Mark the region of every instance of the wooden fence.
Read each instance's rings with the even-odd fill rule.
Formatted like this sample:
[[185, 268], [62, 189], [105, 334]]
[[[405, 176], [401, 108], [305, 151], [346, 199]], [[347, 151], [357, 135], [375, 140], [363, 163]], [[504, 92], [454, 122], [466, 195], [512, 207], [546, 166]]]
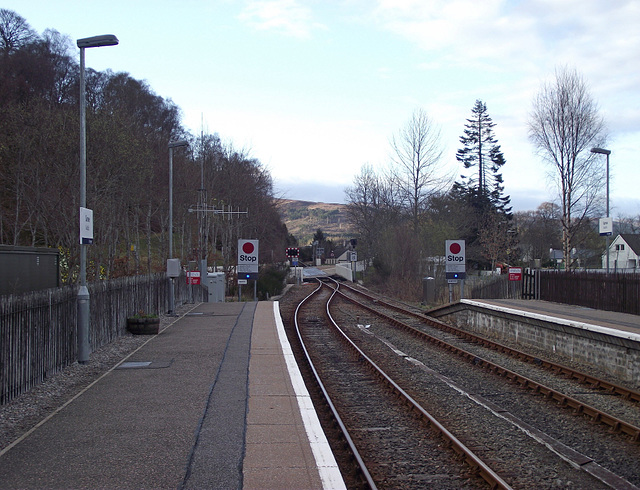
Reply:
[[640, 315], [640, 274], [585, 272], [541, 271], [539, 288], [540, 294], [538, 299], [588, 307], [596, 309]]
[[495, 276], [477, 277], [472, 276], [467, 278], [465, 288], [465, 297], [469, 299], [522, 299], [522, 283], [519, 281], [509, 281], [508, 275], [504, 274]]
[[598, 309], [640, 315], [640, 274], [588, 272], [582, 271], [577, 272], [532, 270], [523, 271], [523, 281], [509, 281], [506, 275], [485, 278], [479, 277], [468, 278], [465, 287], [465, 297], [472, 299], [537, 299]]
[[[0, 296], [0, 404], [4, 404], [77, 360], [76, 320], [77, 316], [77, 286], [66, 287], [46, 290], [17, 295]], [[126, 318], [140, 311], [157, 314], [167, 312], [168, 292], [166, 274], [161, 273], [148, 276], [137, 276], [89, 283], [90, 303], [90, 343], [92, 351], [112, 341], [126, 332]], [[175, 280], [175, 306], [185, 303], [191, 296], [191, 290], [184, 279]], [[206, 301], [207, 291], [200, 286], [193, 286], [194, 301]]]

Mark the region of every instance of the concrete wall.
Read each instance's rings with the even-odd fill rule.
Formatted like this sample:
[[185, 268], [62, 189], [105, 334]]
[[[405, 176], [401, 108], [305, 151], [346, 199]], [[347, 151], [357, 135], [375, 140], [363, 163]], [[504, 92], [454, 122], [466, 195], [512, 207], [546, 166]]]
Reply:
[[432, 316], [462, 329], [474, 332], [496, 341], [507, 340], [523, 346], [529, 346], [559, 354], [575, 361], [592, 365], [622, 380], [636, 383], [640, 376], [640, 341], [625, 337], [605, 333], [601, 327], [598, 331], [578, 326], [522, 316], [459, 303], [429, 312]]
[[352, 281], [352, 271], [350, 263], [346, 263], [348, 264], [336, 264], [335, 268], [336, 274], [345, 279], [349, 281]]

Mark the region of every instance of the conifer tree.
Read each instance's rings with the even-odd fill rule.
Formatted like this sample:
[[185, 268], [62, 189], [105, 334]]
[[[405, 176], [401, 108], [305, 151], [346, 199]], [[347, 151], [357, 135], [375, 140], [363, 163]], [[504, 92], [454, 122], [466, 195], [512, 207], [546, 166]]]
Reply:
[[503, 195], [504, 189], [502, 175], [499, 170], [506, 162], [493, 131], [495, 125], [487, 111], [486, 104], [477, 99], [472, 111], [472, 117], [467, 120], [463, 136], [460, 137], [460, 142], [465, 146], [456, 153], [457, 160], [463, 163], [465, 169], [471, 169], [475, 167], [475, 171], [467, 176], [461, 174], [462, 182], [454, 183], [454, 194], [464, 198], [475, 208], [482, 213], [492, 210], [511, 216], [510, 197]]

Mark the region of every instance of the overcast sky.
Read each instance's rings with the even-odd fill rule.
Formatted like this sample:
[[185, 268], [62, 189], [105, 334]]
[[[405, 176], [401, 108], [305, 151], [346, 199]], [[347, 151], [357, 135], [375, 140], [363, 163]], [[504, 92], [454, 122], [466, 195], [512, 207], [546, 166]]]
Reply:
[[246, 148], [270, 170], [278, 192], [289, 198], [343, 203], [345, 190], [366, 163], [382, 169], [389, 162], [389, 139], [406, 124], [414, 110], [422, 107], [441, 129], [446, 168], [457, 175], [463, 170], [455, 158], [460, 136], [477, 98], [485, 102], [507, 163], [503, 168], [505, 187], [516, 210], [529, 210], [556, 196], [555, 188], [546, 176], [548, 172], [527, 138], [527, 120], [532, 100], [544, 81], [552, 79], [557, 68], [567, 66], [577, 69], [587, 83], [610, 130], [612, 214], [640, 215], [639, 174], [637, 148], [640, 144], [640, 0], [381, 0], [373, 1], [233, 0], [125, 1], [93, 2], [69, 0], [4, 0], [1, 7], [16, 11], [39, 33], [50, 27], [74, 39], [109, 33], [117, 35], [121, 45], [87, 50], [87, 67], [127, 72], [136, 79], [146, 80], [157, 94], [173, 100], [183, 111], [183, 124], [197, 135], [202, 127], [241, 148]]

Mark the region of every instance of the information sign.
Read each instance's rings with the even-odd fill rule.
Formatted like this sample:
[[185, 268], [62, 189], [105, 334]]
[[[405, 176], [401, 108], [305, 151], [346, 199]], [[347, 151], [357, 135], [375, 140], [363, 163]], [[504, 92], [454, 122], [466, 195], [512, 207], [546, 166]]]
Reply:
[[612, 235], [613, 223], [613, 218], [609, 217], [605, 218], [600, 218], [599, 221], [599, 232], [600, 236], [608, 236]]
[[81, 207], [80, 208], [80, 244], [93, 244], [93, 210]]
[[186, 280], [187, 284], [195, 285], [199, 285], [201, 282], [200, 275], [200, 271], [187, 271], [186, 274]]
[[520, 267], [509, 267], [508, 270], [508, 275], [509, 281], [521, 281], [522, 279], [522, 268]]

